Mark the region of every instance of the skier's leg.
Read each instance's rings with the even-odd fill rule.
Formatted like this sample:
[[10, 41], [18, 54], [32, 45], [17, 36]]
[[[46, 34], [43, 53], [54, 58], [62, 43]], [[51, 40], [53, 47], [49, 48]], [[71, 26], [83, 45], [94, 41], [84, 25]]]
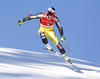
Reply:
[[48, 41], [43, 30], [40, 31], [40, 36], [42, 40], [43, 43], [46, 44], [48, 43]]
[[74, 66], [67, 55], [64, 49], [60, 43], [59, 44], [58, 42], [57, 47], [62, 55], [63, 58], [67, 61]]
[[62, 55], [62, 56], [66, 61], [70, 61], [65, 51], [65, 50], [59, 42], [57, 45], [57, 47]]
[[59, 42], [57, 36], [54, 31], [54, 30], [50, 31], [49, 30], [47, 37], [48, 35], [49, 40], [50, 38], [51, 40], [55, 45], [56, 47], [57, 45], [57, 47], [62, 55], [63, 53], [64, 55], [65, 51], [64, 48], [62, 46]]
[[56, 47], [57, 45], [57, 47], [65, 60], [68, 61], [69, 61], [69, 59], [65, 51], [65, 50], [59, 42], [57, 37], [53, 29], [52, 31], [48, 33], [48, 37], [52, 40], [55, 45]]
[[40, 31], [40, 36], [42, 40], [42, 41], [45, 45], [48, 50], [52, 50], [52, 48], [49, 44], [47, 39], [43, 30]]
[[59, 43], [56, 45], [62, 55], [63, 53], [64, 55], [65, 51], [61, 44]]

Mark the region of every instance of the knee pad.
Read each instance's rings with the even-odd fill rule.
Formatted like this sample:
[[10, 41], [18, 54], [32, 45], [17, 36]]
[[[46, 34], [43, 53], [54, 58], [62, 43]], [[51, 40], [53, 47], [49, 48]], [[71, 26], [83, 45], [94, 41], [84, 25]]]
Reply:
[[44, 31], [40, 31], [40, 35], [42, 39], [45, 39], [46, 37]]
[[59, 42], [57, 46], [61, 54], [64, 54], [65, 52], [65, 51], [61, 44]]
[[41, 30], [40, 33], [41, 38], [43, 43], [45, 44], [49, 43], [48, 42], [45, 35], [44, 31]]

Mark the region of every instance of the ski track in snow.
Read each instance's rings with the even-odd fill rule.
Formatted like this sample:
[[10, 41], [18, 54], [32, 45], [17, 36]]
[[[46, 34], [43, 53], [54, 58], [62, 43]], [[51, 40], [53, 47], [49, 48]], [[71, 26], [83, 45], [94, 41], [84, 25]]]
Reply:
[[83, 60], [72, 58], [70, 58], [72, 62], [77, 66], [74, 68], [59, 55], [56, 55], [48, 52], [46, 53], [42, 53], [29, 51], [17, 49], [9, 48], [0, 47], [0, 79], [100, 79], [100, 64], [97, 64]]

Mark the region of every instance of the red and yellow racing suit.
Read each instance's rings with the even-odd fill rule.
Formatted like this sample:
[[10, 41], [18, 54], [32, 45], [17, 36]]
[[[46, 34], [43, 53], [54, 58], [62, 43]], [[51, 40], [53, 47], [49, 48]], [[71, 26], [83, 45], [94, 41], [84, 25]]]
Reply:
[[32, 15], [28, 17], [23, 19], [23, 22], [27, 20], [35, 19], [36, 18], [40, 18], [40, 26], [38, 32], [39, 36], [40, 35], [40, 31], [44, 31], [46, 37], [47, 37], [52, 40], [55, 45], [57, 46], [59, 42], [57, 37], [53, 29], [53, 24], [55, 23], [57, 27], [59, 30], [61, 36], [63, 36], [63, 30], [61, 26], [60, 25], [58, 18], [55, 16], [54, 15], [51, 19], [49, 18], [48, 17], [46, 13], [47, 12], [42, 12], [44, 13], [39, 13], [35, 15]]

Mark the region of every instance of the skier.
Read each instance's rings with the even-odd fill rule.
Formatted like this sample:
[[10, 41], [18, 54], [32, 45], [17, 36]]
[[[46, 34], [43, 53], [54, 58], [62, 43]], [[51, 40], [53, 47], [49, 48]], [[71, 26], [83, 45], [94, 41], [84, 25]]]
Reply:
[[48, 42], [47, 38], [45, 37], [47, 37], [52, 40], [55, 45], [56, 47], [57, 45], [57, 47], [62, 55], [62, 56], [66, 61], [70, 62], [70, 61], [64, 49], [58, 40], [58, 39], [53, 29], [53, 24], [55, 23], [57, 27], [59, 30], [61, 38], [61, 41], [65, 41], [66, 40], [63, 34], [63, 29], [60, 24], [58, 19], [55, 15], [55, 8], [51, 7], [49, 8], [48, 8], [46, 12], [39, 13], [35, 15], [31, 15], [24, 18], [18, 21], [18, 24], [21, 25], [22, 25], [22, 23], [28, 20], [39, 18], [40, 18], [40, 26], [38, 31], [38, 35], [39, 34], [41, 38], [43, 43], [44, 43], [46, 47], [49, 51], [53, 51], [53, 50], [49, 43]]

